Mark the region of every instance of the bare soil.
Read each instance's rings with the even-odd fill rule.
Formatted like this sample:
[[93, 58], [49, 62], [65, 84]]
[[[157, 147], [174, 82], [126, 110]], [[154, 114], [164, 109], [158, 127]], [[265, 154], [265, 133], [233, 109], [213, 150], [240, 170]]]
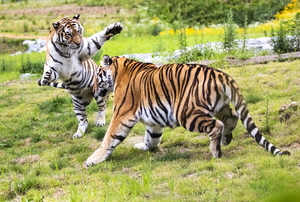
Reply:
[[39, 156], [37, 155], [28, 155], [30, 156], [20, 157], [22, 158], [17, 158], [12, 160], [13, 163], [20, 164], [22, 165], [26, 163], [34, 163], [38, 161], [39, 160]]
[[85, 6], [80, 6], [76, 4], [63, 4], [63, 5], [51, 7], [41, 8], [31, 8], [11, 10], [0, 11], [0, 15], [4, 14], [8, 16], [18, 16], [22, 15], [29, 16], [46, 16], [44, 15], [58, 17], [62, 16], [71, 17], [75, 15], [79, 14], [87, 16], [98, 16], [100, 17], [104, 15], [109, 14], [116, 13], [119, 8], [110, 6], [95, 6], [91, 7]]

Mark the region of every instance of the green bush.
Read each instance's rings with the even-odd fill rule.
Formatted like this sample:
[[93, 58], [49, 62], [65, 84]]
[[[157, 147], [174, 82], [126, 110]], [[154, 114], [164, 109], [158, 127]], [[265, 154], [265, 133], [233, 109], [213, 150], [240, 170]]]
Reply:
[[237, 44], [235, 41], [235, 40], [237, 37], [236, 25], [235, 24], [233, 20], [233, 14], [231, 10], [230, 11], [228, 15], [227, 21], [225, 25], [223, 39], [223, 48], [225, 52], [230, 53], [236, 48]]
[[289, 34], [293, 37], [290, 40], [291, 44], [291, 48], [295, 51], [299, 51], [300, 49], [300, 13], [298, 12], [292, 20], [288, 21], [288, 30]]
[[23, 55], [21, 59], [21, 69], [19, 71], [21, 74], [24, 73], [42, 74], [43, 72], [43, 68], [40, 68], [44, 66], [44, 60], [35, 61], [31, 61], [30, 57], [28, 55], [25, 60], [24, 56]]
[[177, 13], [178, 6], [183, 10], [182, 14], [182, 18], [185, 24], [192, 27], [198, 24], [198, 25], [203, 24], [207, 25], [212, 24], [217, 24], [224, 23], [227, 18], [227, 13], [232, 9], [234, 21], [240, 26], [243, 26], [244, 20], [243, 16], [247, 15], [249, 23], [257, 22], [263, 22], [267, 20], [273, 19], [275, 14], [279, 11], [283, 10], [286, 4], [290, 3], [290, 0], [277, 0], [255, 1], [247, 1], [233, 0], [229, 1], [211, 0], [192, 0], [188, 1], [176, 0], [171, 1], [169, 0], [154, 0], [150, 1], [145, 1], [144, 3], [148, 8], [147, 12], [149, 16], [153, 18], [157, 17], [170, 23], [173, 23], [179, 21]]
[[294, 19], [281, 22], [279, 28], [275, 30], [273, 28], [271, 31], [271, 45], [273, 46], [273, 50], [278, 54], [291, 52], [298, 51], [300, 50], [300, 13], [297, 13], [294, 18]]
[[278, 53], [278, 54], [290, 52], [291, 49], [290, 42], [287, 36], [287, 31], [284, 27], [284, 23], [282, 22], [281, 21], [280, 26], [276, 31], [272, 28], [271, 33], [271, 44], [273, 47], [274, 52]]

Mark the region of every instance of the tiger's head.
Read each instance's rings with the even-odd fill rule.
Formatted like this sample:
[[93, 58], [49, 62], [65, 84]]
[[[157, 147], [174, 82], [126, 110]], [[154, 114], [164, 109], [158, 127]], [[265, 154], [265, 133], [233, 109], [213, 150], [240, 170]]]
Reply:
[[72, 19], [68, 18], [64, 18], [52, 24], [52, 27], [50, 31], [50, 35], [53, 36], [52, 39], [55, 43], [62, 47], [73, 49], [77, 49], [81, 47], [83, 43], [83, 27], [78, 20], [79, 20], [80, 15], [76, 15]]

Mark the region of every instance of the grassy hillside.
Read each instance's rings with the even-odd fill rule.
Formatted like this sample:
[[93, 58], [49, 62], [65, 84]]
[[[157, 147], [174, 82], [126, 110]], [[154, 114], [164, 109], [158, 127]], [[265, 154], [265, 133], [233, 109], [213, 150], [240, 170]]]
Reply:
[[[72, 140], [71, 136], [76, 131], [77, 121], [72, 109], [71, 98], [65, 91], [48, 87], [38, 87], [37, 78], [27, 79], [18, 79], [0, 84], [0, 129], [1, 133], [0, 146], [0, 201], [162, 201], [299, 201], [300, 177], [299, 167], [300, 152], [299, 129], [300, 123], [300, 108], [291, 111], [289, 120], [280, 122], [278, 111], [281, 106], [300, 99], [299, 60], [291, 62], [277, 63], [226, 69], [224, 70], [235, 78], [239, 84], [249, 105], [250, 112], [254, 120], [267, 139], [281, 149], [291, 151], [291, 156], [274, 157], [257, 144], [246, 132], [243, 126], [239, 123], [233, 134], [234, 138], [231, 144], [223, 149], [223, 158], [213, 160], [208, 148], [209, 138], [204, 134], [197, 134], [188, 132], [181, 128], [172, 129], [166, 128], [160, 149], [153, 152], [143, 152], [133, 148], [134, 143], [142, 141], [145, 127], [141, 124], [137, 125], [126, 140], [116, 149], [108, 160], [94, 167], [87, 169], [83, 168], [83, 163], [95, 149], [99, 146], [108, 126], [96, 128], [93, 124], [97, 108], [94, 102], [88, 109], [89, 127], [87, 133], [83, 138]], [[111, 96], [108, 106], [108, 123], [111, 116], [112, 102]]]
[[[98, 127], [93, 125], [97, 109], [94, 101], [88, 108], [89, 127], [84, 138], [71, 140], [77, 128], [77, 120], [73, 111], [70, 95], [63, 90], [46, 87], [39, 87], [37, 83], [38, 75], [30, 79], [19, 79], [20, 70], [25, 69], [29, 72], [40, 74], [45, 58], [45, 53], [35, 53], [14, 56], [0, 55], [0, 62], [0, 201], [125, 201], [260, 201], [275, 202], [298, 201], [300, 197], [300, 142], [299, 138], [300, 124], [300, 110], [298, 106], [282, 115], [286, 120], [280, 119], [278, 111], [281, 106], [300, 100], [299, 60], [286, 62], [226, 69], [222, 69], [233, 76], [240, 86], [249, 105], [250, 112], [256, 124], [268, 140], [281, 149], [290, 151], [292, 156], [274, 157], [257, 144], [247, 133], [240, 122], [233, 134], [234, 138], [231, 144], [223, 148], [223, 158], [213, 159], [209, 151], [209, 139], [207, 135], [188, 132], [180, 127], [173, 130], [166, 127], [160, 148], [153, 152], [143, 152], [133, 148], [134, 144], [142, 141], [145, 128], [142, 124], [137, 124], [126, 140], [116, 149], [108, 160], [94, 167], [85, 170], [83, 163], [100, 145], [108, 126]], [[136, 9], [137, 5], [142, 1], [109, 0], [101, 1], [105, 7], [92, 7], [96, 1], [84, 0], [82, 5], [72, 1], [23, 1], [18, 3], [0, 4], [0, 32], [7, 34], [47, 36], [51, 23], [63, 17], [81, 13], [81, 21], [85, 28], [85, 36], [89, 36], [116, 21], [121, 21], [124, 26], [124, 32], [107, 42], [95, 59], [99, 60], [101, 54], [115, 55], [156, 52], [172, 52], [180, 47], [179, 34], [169, 25], [159, 19], [153, 19], [145, 16], [145, 11]], [[220, 41], [224, 28], [216, 26], [202, 29], [192, 28], [186, 30], [186, 42], [188, 46], [211, 41]], [[278, 20], [248, 28], [248, 37], [269, 36], [270, 28], [278, 24]], [[1, 48], [6, 47], [11, 50], [2, 53], [13, 53], [15, 47], [21, 47], [19, 40], [14, 41], [2, 38]], [[112, 113], [113, 94], [108, 103], [107, 123], [109, 123]], [[151, 35], [156, 24], [163, 31], [157, 36]], [[288, 8], [277, 17], [283, 18], [291, 13]], [[220, 62], [218, 67], [222, 67], [224, 63]], [[67, 5], [63, 2], [74, 2]], [[243, 30], [239, 29], [239, 37]], [[299, 10], [297, 6], [294, 13]], [[118, 2], [125, 6], [121, 7]]]

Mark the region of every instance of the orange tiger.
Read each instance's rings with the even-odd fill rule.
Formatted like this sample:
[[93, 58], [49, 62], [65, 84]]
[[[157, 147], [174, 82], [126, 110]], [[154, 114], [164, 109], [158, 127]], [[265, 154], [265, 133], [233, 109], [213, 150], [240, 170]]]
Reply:
[[[174, 128], [178, 126], [182, 126], [189, 131], [196, 132], [204, 132], [208, 134], [210, 138], [210, 150], [214, 158], [219, 158], [222, 156], [221, 145], [228, 145], [232, 139], [232, 132], [240, 119], [247, 130], [254, 139], [259, 144], [274, 155], [289, 155], [289, 151], [281, 151], [263, 137], [254, 123], [247, 108], [246, 103], [236, 82], [227, 74], [219, 70], [204, 65], [194, 64], [170, 64], [164, 65], [158, 68], [153, 64], [140, 62], [122, 57], [114, 57], [104, 56], [103, 66], [110, 72], [114, 87], [114, 102], [112, 119], [101, 146], [86, 161], [87, 166], [93, 165], [104, 161], [112, 152], [127, 136], [137, 122], [143, 122], [146, 126], [145, 137], [144, 142], [135, 145], [135, 147], [143, 150], [147, 150], [157, 148], [160, 143], [164, 127], [169, 127]], [[230, 108], [230, 101], [234, 105], [235, 111]]]

